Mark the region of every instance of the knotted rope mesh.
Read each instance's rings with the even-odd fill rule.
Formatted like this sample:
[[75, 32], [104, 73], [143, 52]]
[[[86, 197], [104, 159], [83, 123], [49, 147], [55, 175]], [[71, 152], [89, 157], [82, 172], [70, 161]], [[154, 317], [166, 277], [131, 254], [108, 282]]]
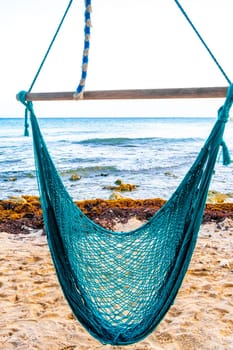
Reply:
[[118, 344], [129, 344], [140, 340], [149, 334], [159, 323], [173, 302], [187, 270], [195, 245], [202, 217], [209, 186], [221, 143], [224, 130], [233, 98], [233, 89], [231, 85], [225, 105], [220, 109], [218, 118], [209, 137], [200, 152], [196, 160], [179, 186], [168, 202], [160, 209], [148, 223], [131, 232], [112, 232], [97, 225], [85, 216], [73, 202], [66, 190], [51, 158], [41, 133], [31, 104], [29, 105], [33, 135], [36, 165], [44, 218], [48, 241], [56, 270], [62, 289], [74, 313], [78, 319], [91, 334], [104, 343]]
[[[219, 110], [218, 119], [192, 167], [168, 202], [160, 209], [148, 223], [133, 231], [125, 233], [109, 231], [97, 225], [86, 217], [75, 204], [67, 192], [52, 160], [40, 130], [33, 108], [32, 102], [27, 102], [25, 91], [18, 94], [18, 98], [26, 107], [26, 115], [25, 127], [28, 127], [27, 112], [30, 111], [37, 175], [46, 231], [50, 249], [57, 275], [65, 296], [76, 317], [91, 334], [102, 342], [119, 345], [134, 343], [146, 337], [158, 324], [164, 316], [173, 302], [185, 275], [194, 249], [202, 217], [209, 186], [220, 146], [222, 146], [225, 154], [225, 163], [229, 162], [229, 155], [222, 139], [225, 126], [233, 100], [233, 89], [231, 84], [224, 106]], [[85, 37], [81, 80], [75, 94], [80, 98], [84, 88], [87, 70], [89, 48], [91, 0], [85, 0]], [[70, 7], [73, 0], [70, 0], [65, 13], [32, 83], [28, 91], [30, 92], [39, 74]], [[229, 83], [230, 81], [178, 2], [174, 0], [199, 37]]]

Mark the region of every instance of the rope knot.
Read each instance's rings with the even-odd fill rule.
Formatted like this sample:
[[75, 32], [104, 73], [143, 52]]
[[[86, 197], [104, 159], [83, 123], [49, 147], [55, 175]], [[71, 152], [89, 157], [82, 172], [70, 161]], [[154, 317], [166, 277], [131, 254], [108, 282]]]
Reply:
[[27, 99], [26, 101], [27, 92], [25, 91], [20, 91], [16, 96], [17, 100], [21, 102], [23, 105], [27, 106]]
[[225, 123], [228, 121], [229, 117], [229, 112], [232, 106], [233, 102], [233, 84], [231, 84], [228, 89], [226, 99], [224, 104], [218, 111], [218, 120], [219, 120]]
[[32, 101], [27, 101], [27, 92], [25, 91], [20, 91], [16, 96], [17, 100], [21, 102], [25, 107], [24, 124], [24, 136], [29, 136], [29, 128], [28, 117], [28, 113], [33, 113], [33, 106]]

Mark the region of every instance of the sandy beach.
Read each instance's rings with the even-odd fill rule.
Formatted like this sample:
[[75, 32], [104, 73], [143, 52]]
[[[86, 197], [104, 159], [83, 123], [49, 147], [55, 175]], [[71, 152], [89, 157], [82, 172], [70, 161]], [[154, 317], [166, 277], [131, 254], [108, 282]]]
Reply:
[[[0, 278], [0, 348], [4, 350], [18, 349], [57, 350], [121, 349], [134, 350], [150, 349], [157, 350], [193, 350], [197, 349], [206, 350], [233, 350], [233, 344], [233, 247], [233, 220], [226, 218], [220, 222], [210, 222], [202, 225], [194, 255], [185, 279], [174, 304], [161, 323], [151, 335], [139, 343], [123, 347], [103, 345], [91, 337], [83, 328], [74, 317], [59, 287], [50, 256], [45, 235], [42, 234], [42, 230], [31, 230], [29, 234], [10, 234], [6, 232], [0, 232], [0, 257], [1, 261]], [[127, 223], [120, 223], [115, 226], [115, 230], [128, 230], [142, 223], [132, 217]]]

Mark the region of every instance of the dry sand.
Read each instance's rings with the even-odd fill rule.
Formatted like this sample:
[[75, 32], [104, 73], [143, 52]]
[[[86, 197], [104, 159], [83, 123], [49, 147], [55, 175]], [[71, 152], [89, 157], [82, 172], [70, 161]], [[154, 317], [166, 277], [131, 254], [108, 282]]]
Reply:
[[[221, 223], [211, 223], [202, 225], [194, 255], [186, 277], [174, 304], [164, 319], [154, 332], [142, 342], [124, 347], [113, 347], [109, 345], [104, 346], [90, 336], [74, 318], [60, 290], [51, 260], [45, 237], [38, 230], [29, 235], [17, 235], [0, 232], [0, 349], [5, 350], [17, 349], [56, 350], [90, 350], [111, 349], [140, 350], [144, 349], [189, 350], [233, 350], [233, 222], [228, 219]], [[135, 221], [130, 221], [128, 226], [134, 227]]]

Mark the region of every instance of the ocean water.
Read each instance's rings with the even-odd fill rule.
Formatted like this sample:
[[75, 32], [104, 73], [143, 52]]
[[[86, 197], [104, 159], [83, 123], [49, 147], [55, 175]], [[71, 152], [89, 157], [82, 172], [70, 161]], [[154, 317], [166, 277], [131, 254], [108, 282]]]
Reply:
[[[109, 186], [113, 186], [118, 178], [125, 182], [137, 185], [137, 190], [130, 192], [124, 192], [123, 195], [133, 198], [149, 198], [160, 197], [166, 199], [172, 194], [192, 164], [210, 132], [215, 122], [215, 118], [76, 118], [66, 118], [52, 119], [46, 118], [38, 120], [49, 150], [66, 187], [73, 199], [109, 198], [113, 191], [105, 188]], [[26, 194], [38, 195], [37, 183], [35, 173], [32, 142], [32, 137], [23, 137], [24, 121], [20, 118], [0, 118], [0, 199]], [[210, 189], [226, 193], [233, 192], [233, 166], [224, 167], [220, 161], [217, 162]], [[233, 157], [233, 135], [232, 120], [227, 125], [224, 138]], [[81, 179], [77, 181], [70, 181], [72, 174], [79, 174]]]

